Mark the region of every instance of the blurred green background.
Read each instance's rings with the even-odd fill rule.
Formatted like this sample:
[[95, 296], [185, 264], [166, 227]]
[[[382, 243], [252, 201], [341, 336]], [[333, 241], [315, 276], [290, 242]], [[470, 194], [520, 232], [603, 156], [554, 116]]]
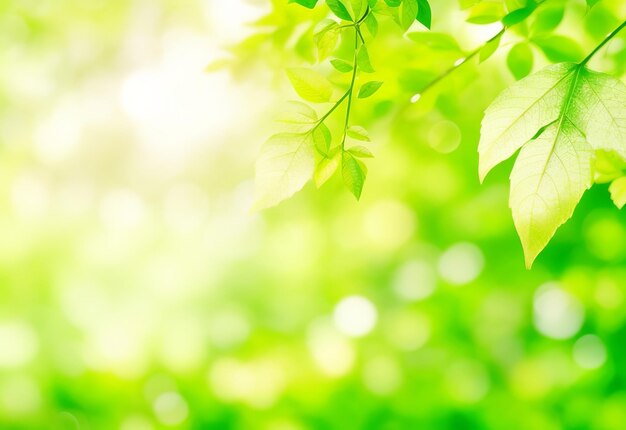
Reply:
[[[255, 160], [261, 143], [280, 127], [273, 120], [294, 96], [283, 70], [313, 60], [312, 28], [328, 11], [321, 3], [314, 12], [282, 1], [48, 0], [4, 0], [0, 6], [0, 429], [250, 429], [273, 430], [338, 429], [626, 429], [626, 219], [611, 203], [605, 186], [595, 186], [528, 272], [507, 205], [509, 161], [479, 186], [476, 149], [483, 110], [513, 78], [505, 65], [510, 45], [525, 38], [524, 30], [508, 33], [499, 51], [485, 63], [464, 66], [414, 104], [409, 100], [424, 84], [458, 59], [459, 53], [433, 51], [406, 38], [389, 23], [384, 23], [369, 50], [384, 86], [376, 96], [355, 105], [355, 120], [371, 129], [374, 154], [362, 199], [357, 203], [336, 178], [319, 190], [310, 185], [288, 202], [262, 213], [250, 213]], [[584, 1], [565, 1], [565, 18], [554, 33], [573, 37], [587, 53], [626, 16], [626, 3], [604, 0], [588, 12]], [[466, 53], [492, 36], [500, 28], [469, 24], [457, 1], [433, 1], [433, 30], [451, 34]], [[592, 63], [596, 69], [622, 76], [626, 68], [626, 35], [619, 36]], [[550, 62], [536, 48], [534, 70]], [[208, 74], [205, 65], [225, 61], [228, 67]]]

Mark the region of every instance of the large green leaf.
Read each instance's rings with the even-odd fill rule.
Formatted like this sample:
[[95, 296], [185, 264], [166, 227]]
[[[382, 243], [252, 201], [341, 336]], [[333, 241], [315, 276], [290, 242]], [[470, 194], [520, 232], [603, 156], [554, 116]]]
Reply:
[[594, 72], [579, 64], [564, 63], [551, 66], [520, 81], [501, 93], [487, 110], [483, 121], [479, 148], [481, 181], [491, 168], [522, 148], [512, 171], [510, 203], [516, 227], [524, 248], [527, 266], [531, 264], [553, 235], [558, 227], [570, 217], [585, 190], [591, 185], [593, 173], [592, 162], [594, 150], [613, 151], [626, 158], [626, 86], [620, 81], [605, 74]]
[[553, 123], [538, 137], [525, 145], [518, 156], [511, 175], [510, 206], [512, 210], [514, 222], [525, 251], [526, 266], [530, 267], [538, 254], [544, 248], [559, 226], [570, 218], [584, 191], [590, 187], [592, 182], [591, 165], [592, 149], [580, 131], [569, 119], [563, 117], [558, 121]]
[[315, 168], [315, 152], [312, 134], [308, 133], [285, 133], [274, 135], [263, 145], [260, 156], [256, 165], [256, 195], [253, 209], [258, 210], [273, 206], [288, 198], [301, 189], [312, 176]]

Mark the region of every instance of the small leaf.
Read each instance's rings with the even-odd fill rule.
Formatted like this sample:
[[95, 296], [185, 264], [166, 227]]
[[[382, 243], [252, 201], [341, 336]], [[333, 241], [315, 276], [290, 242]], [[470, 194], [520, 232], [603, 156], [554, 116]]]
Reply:
[[277, 119], [277, 121], [282, 122], [296, 124], [314, 124], [317, 120], [317, 115], [316, 111], [309, 106], [303, 103], [294, 101], [288, 103], [290, 108], [289, 111], [282, 113]]
[[345, 184], [352, 193], [358, 200], [360, 198], [367, 173], [367, 169], [365, 165], [348, 152], [343, 152], [342, 157], [342, 175]]
[[366, 129], [360, 126], [355, 125], [350, 127], [347, 130], [347, 135], [352, 138], [357, 140], [364, 141], [370, 141], [369, 135]]
[[534, 15], [535, 19], [532, 25], [532, 30], [533, 34], [542, 34], [549, 33], [555, 30], [563, 20], [565, 9], [564, 4], [552, 4], [548, 3], [544, 3], [540, 6], [538, 8]]
[[344, 60], [340, 59], [334, 59], [330, 61], [331, 65], [338, 71], [342, 73], [346, 73], [349, 72], [353, 70], [353, 65]]
[[313, 129], [312, 134], [314, 144], [318, 152], [322, 155], [327, 156], [330, 147], [331, 141], [331, 135], [330, 131], [326, 125], [321, 122], [317, 127]]
[[502, 33], [496, 37], [492, 39], [487, 43], [484, 46], [480, 51], [479, 56], [479, 62], [481, 63], [485, 61], [495, 53], [499, 46], [501, 41]]
[[582, 50], [578, 43], [570, 38], [563, 36], [548, 36], [544, 37], [531, 39], [543, 52], [550, 61], [555, 62], [577, 62], [582, 59], [584, 55]]
[[418, 4], [417, 0], [403, 0], [400, 6], [400, 22], [402, 29], [406, 31], [412, 24], [416, 19], [418, 11]]
[[369, 13], [366, 18], [364, 22], [368, 30], [372, 37], [376, 36], [378, 32], [378, 22], [374, 14], [373, 13]]
[[621, 177], [612, 182], [609, 187], [609, 191], [611, 196], [611, 198], [618, 209], [622, 209], [626, 203], [626, 177]]
[[329, 158], [322, 158], [316, 167], [314, 174], [314, 182], [317, 188], [321, 187], [324, 183], [328, 181], [336, 171], [339, 166], [340, 158], [337, 152], [335, 155]]
[[350, 3], [352, 11], [352, 16], [357, 20], [362, 17], [367, 7], [367, 1], [365, 0], [350, 0]]
[[367, 148], [363, 146], [354, 146], [349, 149], [348, 152], [358, 158], [373, 158], [374, 156], [371, 151]]
[[328, 80], [320, 74], [310, 69], [302, 68], [294, 68], [286, 70], [293, 87], [300, 97], [308, 101], [319, 103], [328, 102], [332, 95], [333, 90], [332, 86]]
[[314, 38], [317, 46], [318, 54], [318, 62], [322, 61], [330, 55], [335, 49], [337, 45], [339, 38], [340, 30], [338, 24], [335, 22], [333, 22], [316, 34]]
[[360, 89], [358, 94], [358, 98], [362, 98], [361, 99], [369, 97], [378, 91], [378, 89], [382, 86], [383, 82], [379, 81], [371, 81], [362, 85]]
[[357, 56], [357, 64], [360, 70], [366, 73], [372, 73], [375, 71], [371, 64], [369, 56], [368, 51], [365, 45], [361, 45], [358, 51]]
[[428, 0], [417, 0], [418, 6], [417, 20], [427, 28], [430, 29], [432, 20], [432, 13], [430, 5]]
[[256, 164], [256, 178], [255, 182], [256, 196], [253, 210], [259, 210], [273, 206], [288, 198], [301, 189], [312, 176], [315, 166], [315, 157], [311, 133], [296, 134], [292, 133], [285, 133], [272, 136], [262, 147], [260, 156]]
[[318, 0], [288, 0], [288, 3], [296, 3], [305, 7], [312, 9], [314, 8]]
[[528, 43], [522, 42], [512, 47], [507, 56], [507, 64], [509, 69], [515, 78], [519, 80], [527, 76], [531, 72], [533, 65], [533, 54]]
[[513, 26], [522, 22], [532, 14], [536, 7], [537, 6], [532, 5], [534, 6], [530, 6], [512, 11], [502, 18], [502, 23], [505, 27], [509, 27]]
[[343, 3], [339, 0], [326, 0], [326, 2], [331, 11], [339, 18], [348, 21], [352, 21], [352, 17]]

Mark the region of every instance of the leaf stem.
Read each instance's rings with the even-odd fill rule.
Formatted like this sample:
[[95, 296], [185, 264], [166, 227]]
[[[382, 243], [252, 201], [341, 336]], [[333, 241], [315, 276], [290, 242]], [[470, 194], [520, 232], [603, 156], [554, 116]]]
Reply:
[[351, 109], [353, 92], [355, 83], [358, 66], [357, 62], [358, 54], [358, 47], [360, 31], [358, 25], [358, 23], [355, 27], [355, 42], [353, 64], [353, 68], [351, 80], [349, 88], [347, 92], [348, 98], [344, 128], [343, 137], [341, 143], [341, 149], [343, 153], [345, 150], [345, 143], [349, 121]]
[[430, 89], [438, 83], [447, 77], [460, 67], [479, 54], [482, 49], [488, 44], [504, 34], [506, 30], [506, 27], [503, 27], [498, 33], [482, 45], [470, 53], [465, 57], [457, 61], [452, 67], [448, 69], [431, 81], [422, 89], [420, 93], [416, 94], [414, 97], [422, 94]]
[[609, 34], [580, 64], [581, 66], [586, 64], [598, 51], [612, 39], [623, 29], [626, 27], [626, 21], [625, 21]]

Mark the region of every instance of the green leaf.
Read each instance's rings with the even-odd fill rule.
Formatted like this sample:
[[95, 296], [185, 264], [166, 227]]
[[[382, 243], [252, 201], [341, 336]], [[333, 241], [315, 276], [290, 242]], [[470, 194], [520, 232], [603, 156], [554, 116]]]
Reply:
[[594, 180], [597, 183], [607, 183], [626, 175], [626, 162], [614, 152], [601, 150], [596, 152], [593, 162]]
[[418, 4], [417, 0], [403, 0], [400, 6], [400, 22], [402, 29], [406, 31], [412, 24], [416, 19], [418, 11]]
[[289, 102], [289, 108], [290, 108], [287, 112], [283, 112], [277, 119], [277, 121], [286, 123], [299, 124], [314, 124], [317, 120], [317, 115], [316, 111], [309, 106], [303, 103], [295, 101]]
[[527, 76], [532, 70], [534, 60], [532, 51], [528, 43], [524, 42], [520, 42], [512, 47], [507, 56], [507, 64], [509, 69], [515, 78], [519, 80]]
[[501, 3], [483, 2], [485, 3], [479, 3], [472, 7], [467, 22], [475, 24], [488, 24], [500, 21], [504, 14], [504, 9]]
[[291, 82], [293, 87], [300, 97], [308, 101], [319, 103], [328, 102], [332, 96], [333, 88], [329, 81], [320, 74], [310, 69], [302, 68], [293, 68], [287, 70], [287, 74]]
[[499, 46], [501, 41], [502, 33], [496, 37], [492, 39], [487, 43], [483, 47], [480, 51], [479, 56], [479, 62], [484, 62], [495, 53]]
[[350, 127], [347, 130], [347, 135], [352, 138], [357, 140], [364, 141], [370, 141], [369, 134], [366, 129], [360, 126], [355, 125]]
[[583, 58], [584, 54], [579, 44], [570, 38], [563, 36], [546, 36], [548, 37], [534, 38], [532, 40], [543, 52], [550, 61], [555, 62], [566, 62], [570, 61], [575, 62], [579, 61]]
[[562, 21], [564, 16], [565, 9], [564, 4], [552, 4], [547, 2], [538, 7], [537, 11], [535, 13], [535, 19], [532, 25], [532, 30], [533, 34], [542, 34], [549, 33], [555, 30]]
[[587, 5], [590, 10], [592, 8], [597, 4], [602, 0], [586, 0]]
[[621, 177], [612, 182], [609, 187], [609, 191], [612, 199], [614, 203], [618, 208], [618, 209], [622, 209], [626, 202], [626, 177]]
[[564, 99], [573, 78], [574, 64], [558, 64], [549, 67], [518, 82], [502, 92], [487, 109], [482, 124], [479, 146], [479, 171], [481, 182], [493, 167], [511, 156], [524, 144], [533, 138], [540, 129], [558, 118], [561, 111], [560, 102]]
[[322, 158], [316, 167], [314, 174], [314, 182], [317, 188], [321, 187], [324, 183], [328, 181], [336, 171], [339, 166], [340, 162], [339, 152], [337, 151], [334, 155], [329, 158]]
[[626, 88], [621, 81], [605, 74], [594, 72], [579, 64], [561, 63], [547, 68], [518, 82], [502, 92], [487, 110], [482, 124], [479, 148], [479, 168], [481, 181], [491, 168], [521, 148], [511, 175], [511, 191], [510, 202], [515, 223], [524, 248], [527, 266], [531, 265], [538, 253], [543, 249], [558, 227], [569, 218], [583, 193], [591, 184], [594, 168], [591, 162], [595, 150], [612, 151], [626, 159]]
[[364, 22], [370, 34], [374, 37], [377, 35], [378, 31], [378, 22], [374, 14], [373, 13], [369, 13], [366, 18]]
[[337, 45], [339, 39], [340, 31], [339, 26], [336, 22], [332, 21], [328, 25], [316, 34], [314, 38], [316, 43], [318, 54], [318, 62], [322, 61], [330, 55], [335, 49]]
[[345, 184], [352, 193], [358, 200], [360, 198], [367, 173], [367, 169], [365, 165], [348, 152], [343, 152], [342, 157], [342, 175]]
[[330, 148], [331, 142], [331, 135], [330, 131], [326, 125], [321, 122], [318, 126], [313, 129], [312, 134], [313, 141], [316, 149], [322, 155], [327, 156]]
[[515, 10], [511, 12], [502, 18], [502, 24], [506, 27], [510, 27], [514, 25], [518, 24], [524, 21], [528, 17], [532, 14], [536, 7], [535, 5]]
[[317, 3], [318, 0], [288, 0], [288, 3], [296, 3], [305, 7], [310, 8], [308, 9], [313, 9]]
[[512, 210], [514, 222], [525, 251], [526, 266], [529, 268], [540, 251], [544, 248], [559, 226], [569, 219], [583, 194], [591, 185], [591, 160], [593, 152], [581, 131], [564, 115], [560, 121], [551, 124], [537, 139], [532, 140], [523, 147], [517, 159], [511, 174], [510, 206]]
[[360, 70], [366, 73], [372, 73], [375, 71], [371, 64], [369, 56], [368, 51], [365, 45], [361, 45], [358, 51], [357, 56], [357, 64]]
[[385, 3], [390, 7], [399, 7], [402, 2], [402, 0], [385, 0]]
[[312, 176], [315, 166], [315, 153], [311, 133], [283, 133], [272, 136], [262, 147], [260, 156], [256, 165], [256, 178], [255, 182], [256, 192], [255, 202], [253, 206], [253, 210], [259, 210], [273, 206], [288, 198], [301, 189]]
[[342, 73], [346, 73], [349, 72], [353, 70], [353, 65], [348, 62], [344, 60], [340, 59], [334, 59], [330, 61], [331, 65], [338, 71]]
[[348, 152], [358, 158], [373, 158], [374, 156], [371, 151], [367, 148], [359, 145], [360, 146], [356, 146], [349, 148]]
[[428, 0], [417, 0], [418, 6], [417, 20], [427, 28], [430, 29], [432, 21], [432, 13], [430, 5]]
[[363, 15], [368, 5], [366, 0], [350, 0], [350, 4], [352, 11], [352, 15], [356, 21], [357, 20], [360, 19]]
[[326, 3], [330, 9], [338, 18], [349, 21], [352, 21], [352, 17], [343, 3], [339, 0], [326, 0]]
[[383, 82], [379, 81], [371, 81], [362, 85], [358, 93], [358, 98], [362, 98], [361, 99], [369, 97], [378, 91], [378, 89], [382, 86]]

